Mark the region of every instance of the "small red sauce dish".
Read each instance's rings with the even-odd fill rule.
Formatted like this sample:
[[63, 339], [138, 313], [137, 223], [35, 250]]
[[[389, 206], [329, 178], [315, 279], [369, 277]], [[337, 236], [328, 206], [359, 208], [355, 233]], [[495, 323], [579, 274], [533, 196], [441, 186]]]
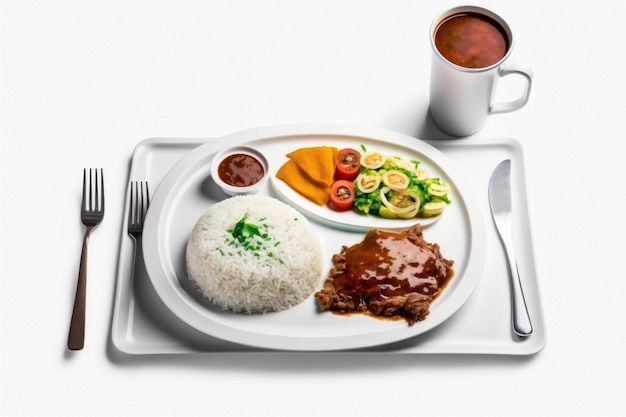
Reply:
[[216, 154], [213, 159], [211, 169], [211, 175], [214, 181], [226, 194], [230, 196], [256, 193], [268, 178], [268, 162], [265, 156], [259, 151], [251, 147], [245, 146], [238, 146], [225, 149]]

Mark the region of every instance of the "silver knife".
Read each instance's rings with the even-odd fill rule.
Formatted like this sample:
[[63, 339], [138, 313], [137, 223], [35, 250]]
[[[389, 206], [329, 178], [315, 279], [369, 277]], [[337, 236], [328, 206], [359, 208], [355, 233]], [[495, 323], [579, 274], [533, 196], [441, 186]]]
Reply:
[[491, 176], [488, 191], [491, 210], [492, 215], [501, 240], [505, 250], [509, 269], [509, 274], [511, 283], [512, 301], [512, 323], [514, 332], [519, 336], [529, 336], [532, 332], [532, 326], [528, 312], [523, 291], [520, 280], [514, 251], [512, 235], [512, 210], [510, 176], [511, 166], [511, 160], [508, 159], [503, 161], [496, 167]]

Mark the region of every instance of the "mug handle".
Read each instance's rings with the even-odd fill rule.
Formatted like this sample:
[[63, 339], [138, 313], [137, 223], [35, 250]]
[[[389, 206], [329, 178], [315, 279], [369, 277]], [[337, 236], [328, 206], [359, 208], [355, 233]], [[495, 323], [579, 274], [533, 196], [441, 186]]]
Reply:
[[492, 103], [489, 113], [494, 114], [511, 112], [520, 109], [528, 102], [532, 84], [533, 72], [529, 67], [506, 65], [506, 64], [501, 67], [498, 74], [501, 78], [509, 75], [516, 74], [523, 76], [526, 81], [524, 91], [521, 97], [515, 100], [507, 102]]

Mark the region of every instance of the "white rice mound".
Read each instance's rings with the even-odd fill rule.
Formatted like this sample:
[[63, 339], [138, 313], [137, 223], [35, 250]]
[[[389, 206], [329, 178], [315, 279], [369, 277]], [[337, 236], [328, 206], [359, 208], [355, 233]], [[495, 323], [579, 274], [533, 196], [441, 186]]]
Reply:
[[[192, 232], [186, 248], [186, 266], [189, 279], [206, 299], [226, 310], [249, 313], [261, 313], [284, 310], [300, 303], [313, 294], [322, 276], [323, 262], [320, 241], [308, 220], [296, 210], [274, 198], [257, 195], [243, 195], [228, 198], [213, 205], [197, 222]], [[246, 249], [243, 244], [234, 238], [231, 230], [246, 215], [245, 223], [256, 225], [265, 236], [252, 244], [262, 249]]]

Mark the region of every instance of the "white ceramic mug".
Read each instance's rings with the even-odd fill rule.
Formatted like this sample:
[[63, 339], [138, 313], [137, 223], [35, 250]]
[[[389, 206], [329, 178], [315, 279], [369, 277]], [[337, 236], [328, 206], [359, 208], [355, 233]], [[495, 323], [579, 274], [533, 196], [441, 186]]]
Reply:
[[[489, 115], [515, 111], [524, 106], [529, 98], [533, 74], [531, 69], [507, 62], [512, 52], [514, 40], [511, 29], [503, 19], [491, 11], [476, 6], [460, 6], [448, 10], [433, 21], [430, 31], [432, 54], [430, 90], [430, 111], [435, 124], [443, 131], [454, 136], [467, 136], [475, 133], [482, 129], [486, 123]], [[444, 57], [435, 44], [435, 35], [441, 23], [454, 15], [470, 13], [486, 16], [500, 25], [507, 39], [508, 47], [503, 57], [494, 64], [480, 68], [468, 68], [453, 63]], [[523, 93], [517, 100], [493, 103], [498, 80], [502, 77], [513, 74], [521, 75], [525, 80]]]

